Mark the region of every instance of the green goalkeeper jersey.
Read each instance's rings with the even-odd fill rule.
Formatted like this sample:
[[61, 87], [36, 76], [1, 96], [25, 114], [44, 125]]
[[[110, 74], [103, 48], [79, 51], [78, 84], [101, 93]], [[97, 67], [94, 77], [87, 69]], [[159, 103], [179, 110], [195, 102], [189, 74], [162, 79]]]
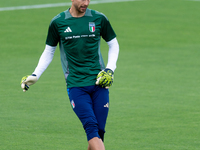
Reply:
[[65, 75], [66, 82], [68, 88], [75, 87], [80, 87], [94, 85], [96, 81], [96, 76], [101, 70], [105, 68], [102, 56], [100, 50], [100, 41], [101, 37], [107, 42], [111, 40], [116, 37], [116, 35], [111, 26], [108, 20], [105, 15], [94, 10], [88, 9], [83, 17], [77, 18], [71, 16], [69, 9], [59, 14], [53, 18], [50, 24], [46, 42], [46, 44], [52, 46], [56, 46], [59, 42], [60, 49], [60, 53], [62, 68]]

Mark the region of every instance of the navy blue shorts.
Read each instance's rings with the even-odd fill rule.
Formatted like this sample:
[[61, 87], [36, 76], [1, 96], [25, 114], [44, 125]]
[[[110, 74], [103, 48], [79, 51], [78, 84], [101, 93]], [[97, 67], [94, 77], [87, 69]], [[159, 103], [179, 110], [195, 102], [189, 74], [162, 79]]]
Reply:
[[84, 128], [87, 135], [87, 139], [88, 141], [93, 138], [96, 137], [101, 138], [103, 142], [104, 139], [105, 127], [109, 109], [109, 93], [108, 89], [102, 88], [98, 86], [94, 85], [94, 86], [79, 87], [75, 87], [69, 88], [67, 89], [70, 102], [74, 111], [82, 123], [83, 127]]

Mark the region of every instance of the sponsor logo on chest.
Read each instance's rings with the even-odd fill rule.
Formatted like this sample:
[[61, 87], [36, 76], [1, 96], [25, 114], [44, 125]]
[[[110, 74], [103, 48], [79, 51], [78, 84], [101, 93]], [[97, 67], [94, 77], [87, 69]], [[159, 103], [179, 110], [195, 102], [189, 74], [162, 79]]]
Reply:
[[[89, 22], [89, 32], [87, 27], [87, 30], [84, 30], [84, 27], [83, 27], [81, 32], [79, 28], [80, 34], [79, 32], [78, 34], [72, 31], [76, 30], [72, 27], [74, 26], [67, 26], [64, 30], [63, 32], [65, 33], [65, 40], [74, 39], [81, 38], [85, 38], [89, 37], [89, 38], [93, 37], [97, 37], [96, 36], [94, 33], [96, 29], [95, 22]], [[66, 36], [67, 35], [69, 36]]]
[[64, 32], [64, 33], [68, 32], [72, 32], [71, 28], [69, 26]]

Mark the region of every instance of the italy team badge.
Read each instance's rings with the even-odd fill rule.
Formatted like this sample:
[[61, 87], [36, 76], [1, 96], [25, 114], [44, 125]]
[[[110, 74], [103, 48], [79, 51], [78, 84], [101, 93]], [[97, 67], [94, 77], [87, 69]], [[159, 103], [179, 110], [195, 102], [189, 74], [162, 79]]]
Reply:
[[95, 23], [93, 22], [89, 22], [89, 28], [90, 32], [95, 32]]
[[71, 104], [72, 108], [74, 109], [75, 108], [75, 104], [73, 100], [72, 99]]

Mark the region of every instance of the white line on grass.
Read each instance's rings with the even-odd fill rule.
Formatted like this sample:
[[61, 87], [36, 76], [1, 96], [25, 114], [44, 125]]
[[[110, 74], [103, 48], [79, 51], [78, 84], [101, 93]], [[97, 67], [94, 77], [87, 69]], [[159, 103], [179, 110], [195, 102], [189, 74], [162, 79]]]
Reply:
[[[5, 11], [18, 10], [33, 9], [47, 8], [54, 7], [70, 6], [71, 6], [71, 2], [69, 3], [59, 3], [49, 4], [33, 5], [22, 6], [10, 7], [2, 7], [1, 6], [0, 11]], [[123, 2], [132, 1], [137, 1], [135, 0], [102, 0], [100, 1], [91, 1], [90, 4], [93, 4], [106, 3]]]

